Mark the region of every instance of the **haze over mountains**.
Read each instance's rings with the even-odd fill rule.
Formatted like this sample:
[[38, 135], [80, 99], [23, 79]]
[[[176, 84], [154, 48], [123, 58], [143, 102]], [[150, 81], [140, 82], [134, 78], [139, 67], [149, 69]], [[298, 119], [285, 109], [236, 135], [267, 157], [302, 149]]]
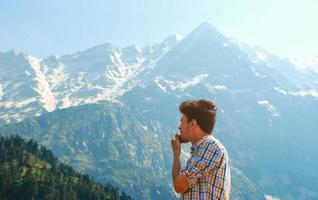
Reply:
[[[218, 107], [218, 118], [214, 134], [223, 142], [228, 149], [233, 166], [238, 169], [234, 174], [241, 174], [234, 183], [234, 197], [240, 199], [254, 199], [261, 196], [269, 195], [284, 199], [317, 199], [318, 195], [315, 189], [318, 185], [318, 158], [315, 153], [318, 140], [315, 130], [317, 130], [318, 92], [318, 73], [314, 58], [297, 66], [289, 61], [271, 54], [261, 49], [255, 49], [226, 37], [217, 31], [212, 25], [204, 23], [185, 36], [173, 35], [161, 43], [141, 48], [134, 46], [121, 48], [110, 44], [104, 44], [70, 55], [52, 56], [41, 59], [27, 54], [12, 52], [0, 53], [0, 116], [1, 132], [8, 134], [18, 133], [28, 138], [33, 138], [50, 148], [62, 159], [69, 164], [92, 175], [99, 181], [109, 179], [133, 196], [148, 199], [153, 199], [159, 196], [173, 198], [172, 187], [167, 185], [171, 181], [170, 174], [171, 163], [170, 138], [177, 130], [179, 119], [178, 106], [183, 100], [205, 98], [215, 101]], [[184, 149], [184, 161], [189, 151], [187, 145]], [[244, 180], [250, 184], [240, 184]], [[140, 178], [144, 172], [146, 177]], [[307, 66], [305, 69], [298, 66]], [[147, 187], [154, 183], [153, 187]], [[146, 189], [141, 191], [139, 187]]]

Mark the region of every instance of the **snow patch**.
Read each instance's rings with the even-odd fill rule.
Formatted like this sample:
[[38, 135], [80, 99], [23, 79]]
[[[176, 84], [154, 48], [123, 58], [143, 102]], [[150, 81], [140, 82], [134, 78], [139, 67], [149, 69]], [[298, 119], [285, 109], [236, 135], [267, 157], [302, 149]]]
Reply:
[[184, 39], [186, 37], [182, 34], [175, 34], [176, 39], [178, 42]]
[[208, 74], [202, 74], [200, 75], [199, 75], [195, 77], [193, 77], [193, 79], [191, 81], [183, 83], [182, 82], [178, 82], [175, 86], [171, 85], [171, 89], [174, 90], [178, 89], [183, 90], [191, 86], [194, 86], [201, 82], [206, 78], [208, 77]]
[[209, 83], [205, 83], [204, 85], [208, 91], [212, 92], [213, 94], [215, 91], [216, 90], [225, 90], [228, 88], [224, 85], [212, 85]]
[[289, 94], [293, 95], [294, 96], [303, 96], [301, 97], [307, 96], [318, 97], [318, 91], [312, 90], [308, 90], [310, 91], [304, 91], [290, 92]]
[[[20, 109], [24, 107], [33, 102], [37, 101], [36, 97], [31, 97], [33, 98], [23, 99], [25, 100], [11, 101], [2, 101], [0, 103], [0, 107], [2, 107], [6, 109]], [[1, 100], [1, 97], [0, 99]]]
[[256, 76], [261, 78], [265, 78], [267, 76], [263, 76], [261, 75], [257, 72], [256, 72], [255, 68], [251, 67], [251, 69]]
[[133, 88], [138, 82], [134, 80], [134, 78], [149, 66], [143, 65], [143, 64], [145, 60], [144, 58], [138, 59], [138, 62], [133, 64], [124, 64], [120, 57], [120, 55], [118, 52], [114, 52], [111, 58], [114, 63], [115, 64], [111, 66], [107, 66], [106, 65], [107, 69], [105, 73], [106, 78], [111, 84], [106, 87], [102, 88], [101, 92], [97, 94], [96, 98], [93, 101], [105, 100], [114, 101], [117, 97], [122, 95], [127, 91]]
[[8, 113], [0, 115], [0, 119], [4, 120], [6, 122], [4, 123], [9, 123], [11, 119]]
[[261, 52], [256, 52], [256, 54], [255, 55], [258, 60], [265, 61], [267, 57], [267, 55], [265, 53]]
[[159, 88], [160, 89], [164, 92], [165, 92], [166, 94], [167, 90], [161, 83], [160, 85], [160, 78], [159, 77], [155, 77], [154, 81]]
[[280, 198], [269, 195], [265, 195], [265, 199], [268, 200], [280, 200]]
[[26, 58], [30, 64], [34, 71], [36, 75], [35, 79], [37, 82], [37, 86], [33, 89], [40, 95], [41, 99], [40, 100], [42, 104], [43, 102], [43, 107], [49, 112], [53, 111], [55, 109], [56, 105], [56, 100], [51, 90], [50, 91], [50, 86], [48, 82], [45, 77], [44, 73], [41, 70], [41, 61], [33, 57], [28, 55]]
[[27, 107], [26, 109], [22, 109], [22, 111], [20, 112], [27, 114], [33, 111], [34, 109], [35, 108]]
[[228, 88], [226, 86], [222, 85], [216, 85], [215, 84], [214, 89], [219, 90], [225, 90]]
[[62, 104], [60, 108], [66, 108], [71, 106], [71, 102], [69, 97], [68, 96], [66, 97], [61, 100]]
[[172, 91], [179, 90], [184, 91], [186, 88], [194, 86], [200, 83], [209, 76], [207, 75], [209, 74], [200, 74], [200, 75], [193, 77], [192, 80], [188, 81], [189, 82], [184, 82], [167, 80], [161, 77], [156, 76], [154, 80], [158, 87], [165, 92], [167, 92], [167, 87], [169, 87]]
[[253, 63], [257, 63], [261, 61], [265, 62], [268, 56], [265, 52], [255, 52], [254, 57], [253, 55], [252, 61]]
[[133, 144], [128, 143], [127, 145], [128, 147], [129, 154], [133, 157], [136, 155], [137, 151], [136, 145], [135, 147]]
[[141, 127], [146, 131], [148, 131], [148, 127], [144, 125], [140, 124]]
[[0, 119], [4, 120], [6, 122], [4, 123], [9, 123], [13, 121], [18, 122], [22, 121], [23, 120], [23, 116], [22, 118], [21, 113], [17, 113], [11, 114], [6, 113], [1, 115], [0, 113]]
[[287, 92], [286, 91], [274, 86], [273, 88], [280, 93], [284, 95], [287, 95], [289, 93]]
[[267, 100], [261, 100], [257, 102], [258, 104], [264, 106], [267, 110], [269, 112], [275, 117], [276, 117], [280, 116], [275, 107]]
[[32, 75], [31, 74], [28, 70], [25, 70], [24, 73], [28, 76]]
[[5, 108], [6, 109], [16, 108], [15, 107], [15, 102], [11, 101], [2, 101], [1, 103], [0, 101], [0, 106]]
[[3, 87], [0, 83], [0, 100], [2, 100], [2, 98], [4, 95]]
[[19, 109], [26, 106], [27, 105], [33, 102], [37, 101], [36, 97], [31, 97], [33, 98], [30, 98], [20, 101], [15, 104], [15, 107]]
[[50, 84], [50, 89], [53, 90], [59, 87], [62, 83], [66, 81], [68, 77], [64, 72], [64, 68], [65, 68], [64, 64], [60, 63], [59, 63], [57, 67], [52, 70], [52, 74], [50, 76], [49, 74], [47, 79]]

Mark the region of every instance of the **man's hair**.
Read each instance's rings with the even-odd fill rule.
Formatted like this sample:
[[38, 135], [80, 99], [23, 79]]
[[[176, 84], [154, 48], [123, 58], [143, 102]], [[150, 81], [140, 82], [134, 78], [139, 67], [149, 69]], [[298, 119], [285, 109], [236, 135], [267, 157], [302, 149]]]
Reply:
[[217, 111], [216, 105], [212, 102], [207, 100], [201, 99], [202, 100], [198, 100], [186, 101], [180, 104], [179, 107], [180, 112], [184, 114], [188, 119], [188, 123], [189, 122], [194, 119], [196, 120], [198, 125], [201, 129], [203, 131], [206, 133], [211, 134], [213, 130], [215, 124], [216, 114], [216, 109]]

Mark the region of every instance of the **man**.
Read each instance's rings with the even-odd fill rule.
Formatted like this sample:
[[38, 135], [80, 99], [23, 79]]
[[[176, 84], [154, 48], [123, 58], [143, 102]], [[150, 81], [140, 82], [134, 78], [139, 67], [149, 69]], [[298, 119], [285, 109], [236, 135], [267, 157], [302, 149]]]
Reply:
[[[205, 100], [184, 101], [179, 107], [180, 112], [182, 113], [181, 122], [179, 127], [180, 135], [176, 134], [171, 143], [174, 158], [173, 162], [172, 173], [174, 188], [177, 193], [181, 193], [180, 199], [198, 200], [213, 199], [230, 200], [230, 169], [227, 151], [220, 142], [211, 135], [215, 123], [216, 113], [216, 108], [215, 103]], [[191, 152], [191, 156], [187, 162], [185, 169], [181, 169], [180, 155], [181, 153], [181, 143], [187, 143], [192, 142]]]

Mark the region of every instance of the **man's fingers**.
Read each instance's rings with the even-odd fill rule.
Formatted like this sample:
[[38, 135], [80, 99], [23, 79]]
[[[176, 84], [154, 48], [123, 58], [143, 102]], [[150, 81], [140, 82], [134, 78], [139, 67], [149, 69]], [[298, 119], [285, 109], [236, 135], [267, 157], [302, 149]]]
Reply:
[[175, 144], [177, 142], [178, 138], [176, 137], [171, 139], [171, 144]]
[[175, 140], [179, 140], [179, 134], [175, 134]]
[[178, 143], [180, 143], [179, 134], [175, 134], [175, 137], [171, 139], [171, 145], [173, 146], [177, 144]]

